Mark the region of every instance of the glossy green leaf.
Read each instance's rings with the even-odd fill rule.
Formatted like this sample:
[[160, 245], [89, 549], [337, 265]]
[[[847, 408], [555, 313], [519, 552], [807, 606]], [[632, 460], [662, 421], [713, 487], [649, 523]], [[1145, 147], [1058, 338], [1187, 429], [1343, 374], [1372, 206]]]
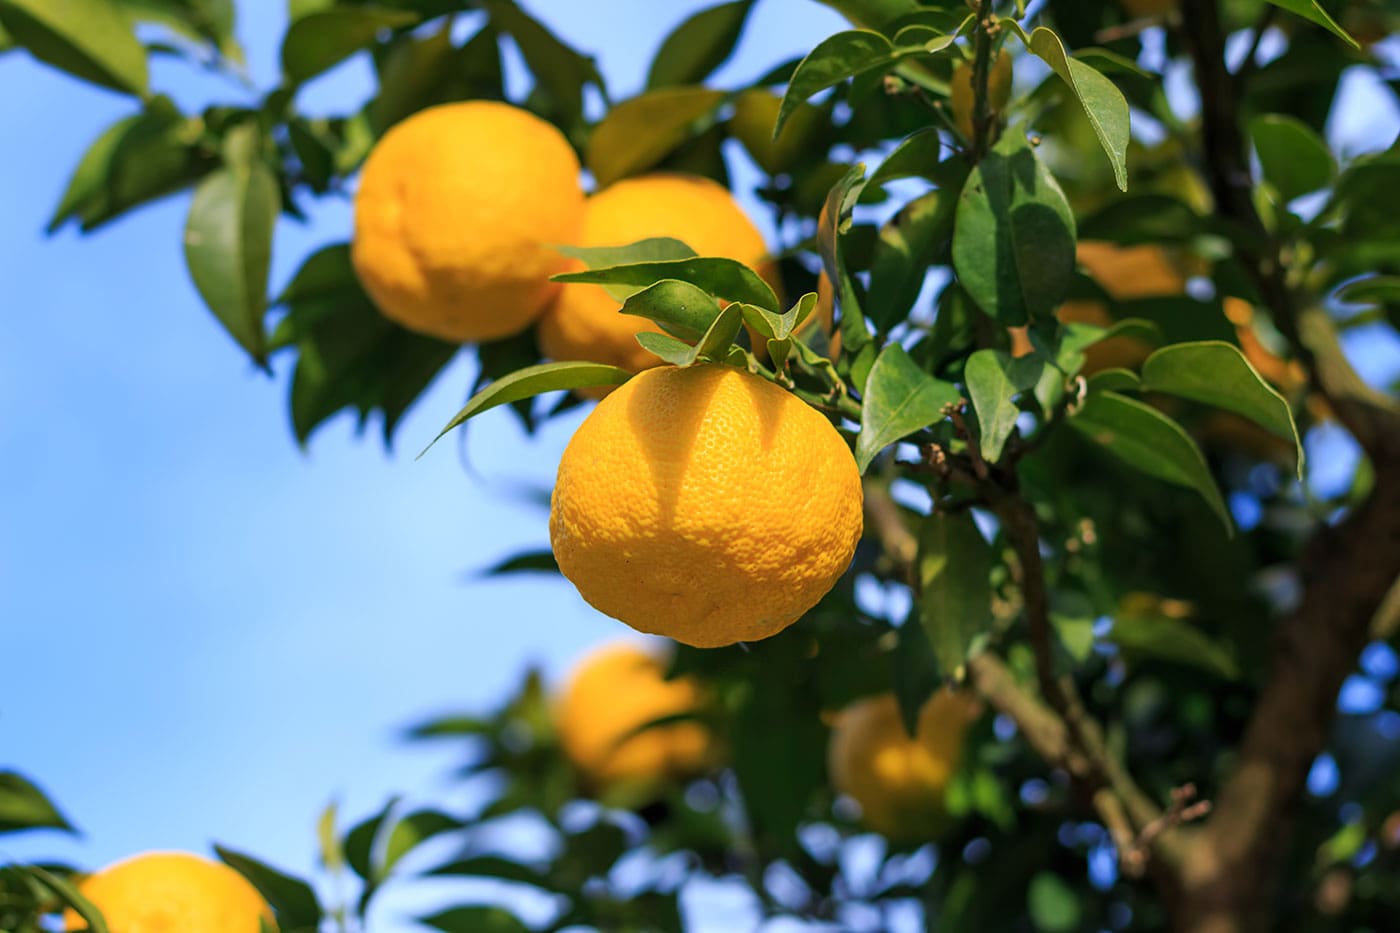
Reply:
[[263, 321], [267, 303], [267, 285], [274, 229], [281, 203], [277, 180], [250, 145], [241, 157], [208, 176], [196, 189], [185, 226], [184, 239], [185, 257], [192, 279], [203, 300], [237, 342], [260, 364], [265, 364], [268, 347]]
[[281, 49], [281, 63], [284, 74], [294, 83], [304, 82], [324, 72], [374, 41], [382, 31], [409, 26], [418, 20], [418, 15], [410, 11], [380, 7], [337, 7], [309, 14], [293, 22], [286, 32]]
[[1228, 532], [1233, 533], [1233, 525], [1228, 511], [1202, 454], [1193, 440], [1177, 423], [1148, 405], [1113, 392], [1102, 392], [1088, 395], [1079, 409], [1067, 420], [1070, 425], [1129, 465], [1153, 477], [1194, 490], [1199, 493], [1220, 519]]
[[250, 856], [216, 845], [214, 849], [220, 860], [238, 872], [254, 886], [276, 913], [279, 927], [285, 930], [318, 930], [323, 916], [321, 907], [314, 891], [306, 882], [271, 867]]
[[721, 309], [714, 297], [699, 287], [680, 280], [666, 279], [637, 292], [628, 298], [621, 308], [621, 313], [645, 317], [655, 322], [670, 334], [683, 339], [697, 340], [710, 329]]
[[1359, 43], [1336, 22], [1320, 5], [1316, 0], [1266, 0], [1274, 5], [1323, 27], [1346, 42], [1354, 49], [1360, 49]]
[[1130, 111], [1127, 101], [1114, 83], [1085, 61], [1069, 56], [1060, 38], [1047, 27], [1036, 27], [1028, 37], [1012, 20], [1007, 20], [1026, 43], [1030, 50], [1049, 65], [1069, 87], [1082, 107], [1103, 150], [1110, 161], [1119, 190], [1127, 190], [1126, 156], [1130, 133]]
[[1067, 294], [1075, 268], [1075, 224], [1071, 209], [1055, 179], [1018, 129], [1007, 131], [967, 178], [958, 202], [952, 246], [952, 260], [962, 286], [982, 310], [1006, 326], [1021, 326], [1032, 320], [1049, 317]]
[[878, 453], [887, 446], [944, 418], [944, 408], [959, 401], [961, 396], [955, 385], [930, 376], [920, 368], [900, 344], [889, 344], [877, 357], [866, 382], [862, 403], [862, 423], [855, 447], [855, 457], [862, 474]]
[[993, 564], [992, 550], [978, 529], [969, 511], [947, 513], [936, 511], [924, 519], [919, 532], [918, 571], [920, 584], [918, 602], [920, 623], [925, 631], [943, 677], [960, 677], [962, 668], [976, 639], [988, 631], [992, 621], [992, 591], [990, 577]]
[[1304, 451], [1289, 404], [1252, 366], [1237, 347], [1224, 342], [1207, 341], [1169, 345], [1154, 352], [1142, 365], [1142, 389], [1174, 395], [1234, 412], [1247, 418], [1269, 431], [1292, 442], [1297, 454], [1299, 477], [1303, 468]]
[[445, 426], [423, 452], [424, 453], [446, 434], [471, 418], [500, 405], [548, 392], [600, 386], [621, 385], [633, 374], [615, 366], [585, 362], [553, 362], [527, 367], [492, 382], [475, 394], [467, 403]]
[[775, 311], [780, 308], [771, 288], [754, 270], [734, 260], [717, 257], [696, 257], [687, 259], [633, 263], [555, 275], [552, 279], [562, 282], [578, 282], [609, 285], [614, 284], [647, 287], [666, 279], [677, 279], [697, 286], [710, 294], [730, 300], [744, 302]]
[[615, 105], [592, 132], [584, 154], [584, 163], [601, 187], [654, 166], [683, 144], [703, 131], [725, 99], [723, 92], [702, 87], [690, 86], [657, 89]]
[[701, 10], [686, 19], [664, 39], [651, 64], [647, 79], [647, 89], [669, 86], [699, 84], [731, 56], [755, 0], [736, 0]]
[[1329, 186], [1336, 177], [1337, 167], [1336, 161], [1325, 141], [1306, 124], [1294, 117], [1276, 114], [1255, 116], [1249, 123], [1249, 133], [1260, 162], [1263, 179], [1275, 188], [1284, 202]]
[[146, 53], [134, 34], [130, 23], [112, 0], [0, 0], [0, 24], [17, 44], [22, 45], [36, 58], [82, 79], [122, 92], [138, 95], [146, 94], [148, 79]]
[[1137, 373], [1127, 369], [1117, 368], [1098, 370], [1087, 378], [1087, 383], [1089, 392], [1104, 391], [1113, 391], [1117, 392], [1134, 391], [1141, 388], [1141, 380]]
[[895, 48], [883, 34], [869, 30], [852, 30], [835, 34], [819, 43], [799, 64], [792, 76], [783, 97], [773, 132], [775, 140], [788, 119], [801, 103], [820, 91], [838, 84], [847, 79], [874, 69], [888, 67], [897, 60]]
[[[969, 398], [977, 418], [978, 438], [982, 456], [989, 462], [999, 461], [1006, 442], [1014, 431], [1020, 412], [1014, 397], [1035, 383], [1018, 385], [1013, 379], [1011, 373], [1013, 366], [1024, 369], [1028, 368], [1002, 351], [983, 349], [973, 353], [965, 363], [964, 376]], [[1034, 370], [1038, 378], [1039, 367]]]
[[717, 361], [725, 360], [742, 326], [742, 313], [740, 304], [732, 303], [722, 309], [696, 345], [697, 358], [706, 358]]
[[47, 828], [73, 832], [73, 827], [39, 788], [23, 776], [13, 771], [0, 771], [0, 833]]
[[423, 918], [419, 918], [418, 922], [444, 933], [530, 933], [530, 929], [512, 913], [502, 907], [482, 905], [471, 905], [452, 908]]
[[1058, 875], [1048, 871], [1038, 872], [1031, 880], [1027, 892], [1027, 909], [1037, 933], [1071, 933], [1082, 928], [1082, 912], [1078, 896]]
[[692, 365], [697, 359], [696, 347], [670, 335], [644, 331], [636, 334], [635, 339], [646, 350], [669, 364], [682, 367]]

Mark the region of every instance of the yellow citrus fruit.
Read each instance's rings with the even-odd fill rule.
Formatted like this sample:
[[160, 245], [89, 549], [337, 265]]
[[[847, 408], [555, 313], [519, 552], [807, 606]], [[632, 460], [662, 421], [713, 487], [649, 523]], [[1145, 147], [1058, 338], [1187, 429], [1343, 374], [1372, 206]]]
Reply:
[[352, 260], [363, 286], [386, 316], [413, 330], [452, 341], [491, 340], [520, 332], [537, 318], [559, 286], [548, 278], [564, 268], [566, 261], [552, 246], [576, 242], [582, 220], [584, 196], [579, 184], [579, 164], [572, 148], [556, 127], [521, 109], [498, 102], [470, 101], [427, 108], [396, 125], [378, 142], [366, 161], [356, 198]]
[[[971, 141], [974, 134], [973, 118], [975, 99], [972, 81], [974, 62], [965, 59], [954, 68], [950, 81], [950, 105], [956, 124], [965, 137]], [[1012, 64], [1010, 55], [1000, 52], [993, 61], [988, 78], [988, 98], [991, 112], [995, 114], [1004, 113], [1010, 98], [1012, 79]]]
[[[193, 854], [177, 852], [148, 852], [119, 861], [83, 879], [78, 890], [102, 911], [112, 933], [259, 933], [262, 920], [272, 926], [275, 917], [257, 890], [232, 868]], [[75, 911], [66, 911], [64, 920], [67, 930], [87, 929]]]
[[863, 529], [861, 480], [849, 447], [825, 417], [786, 391], [758, 377], [726, 365], [708, 364], [682, 368], [667, 366], [644, 371], [607, 396], [581, 425], [562, 455], [551, 505], [550, 538], [561, 570], [591, 605], [639, 630], [671, 637], [691, 646], [714, 647], [769, 637], [785, 628], [818, 602], [847, 568]]
[[961, 761], [966, 731], [980, 709], [974, 697], [942, 688], [929, 699], [920, 712], [915, 737], [910, 737], [904, 728], [896, 698], [890, 693], [859, 700], [837, 716], [828, 747], [828, 768], [834, 787], [860, 804], [864, 823], [875, 831], [893, 838], [926, 838], [936, 834], [945, 816], [944, 801], [946, 790]]
[[[617, 182], [588, 199], [578, 244], [584, 246], [619, 246], [654, 237], [671, 237], [683, 241], [701, 256], [725, 257], [759, 268], [767, 252], [763, 237], [726, 188], [705, 177], [676, 173], [656, 173]], [[634, 338], [637, 333], [660, 331], [649, 319], [619, 313], [620, 303], [601, 286], [586, 284], [565, 284], [537, 325], [541, 351], [553, 360], [584, 360], [611, 364], [635, 372], [661, 363], [661, 359], [643, 349]]]
[[664, 679], [664, 664], [653, 654], [631, 643], [619, 643], [598, 648], [579, 662], [556, 702], [555, 715], [557, 736], [568, 758], [592, 786], [601, 788], [621, 781], [650, 781], [669, 778], [686, 778], [704, 771], [713, 761], [714, 742], [709, 731], [697, 722], [689, 721], [660, 726], [626, 737], [646, 724], [668, 716], [693, 712], [704, 702], [700, 687], [692, 678]]

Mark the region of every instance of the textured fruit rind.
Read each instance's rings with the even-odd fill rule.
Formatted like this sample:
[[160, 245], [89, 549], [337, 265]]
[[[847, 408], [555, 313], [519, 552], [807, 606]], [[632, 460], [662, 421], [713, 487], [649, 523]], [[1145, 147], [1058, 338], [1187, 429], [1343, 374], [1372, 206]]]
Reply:
[[932, 838], [945, 818], [944, 798], [949, 783], [960, 765], [966, 731], [977, 710], [975, 699], [943, 689], [935, 693], [921, 710], [914, 738], [905, 732], [897, 700], [891, 693], [859, 700], [839, 713], [828, 747], [828, 769], [835, 787], [860, 803], [864, 824], [891, 838]]
[[[199, 856], [178, 852], [147, 852], [116, 862], [82, 880], [78, 890], [102, 911], [112, 933], [259, 933], [261, 920], [273, 924], [273, 913], [256, 889], [232, 868]], [[71, 909], [64, 914], [66, 930], [86, 929], [86, 923]]]
[[562, 456], [551, 507], [550, 536], [560, 569], [592, 606], [644, 632], [664, 635], [695, 647], [714, 647], [769, 637], [787, 627], [820, 600], [848, 566], [862, 531], [862, 493], [859, 473], [845, 441], [822, 415], [776, 385], [731, 367], [712, 364], [685, 368], [663, 367], [644, 371], [603, 400], [579, 428]]
[[366, 161], [356, 197], [352, 260], [363, 286], [384, 314], [415, 331], [454, 341], [490, 340], [518, 333], [534, 321], [559, 287], [548, 278], [564, 269], [566, 260], [553, 246], [576, 242], [582, 221], [584, 200], [576, 155], [562, 134], [550, 124], [519, 108], [497, 102], [473, 101], [427, 108], [396, 125], [379, 141]]
[[658, 726], [624, 738], [642, 726], [668, 716], [696, 711], [703, 699], [699, 686], [692, 679], [665, 680], [662, 662], [655, 655], [631, 643], [604, 645], [581, 660], [555, 702], [556, 731], [566, 756], [594, 788], [604, 788], [616, 782], [688, 777], [702, 772], [712, 763], [714, 743], [709, 731], [694, 720]]
[[[698, 255], [725, 257], [758, 268], [768, 251], [763, 237], [726, 188], [707, 178], [679, 173], [657, 173], [619, 181], [587, 199], [579, 246], [619, 246], [654, 237], [671, 237], [686, 242]], [[642, 348], [634, 336], [640, 332], [660, 332], [660, 328], [645, 318], [620, 313], [620, 303], [601, 286], [585, 284], [566, 284], [541, 317], [537, 330], [543, 354], [554, 360], [582, 360], [611, 364], [634, 372], [661, 364], [660, 358]]]

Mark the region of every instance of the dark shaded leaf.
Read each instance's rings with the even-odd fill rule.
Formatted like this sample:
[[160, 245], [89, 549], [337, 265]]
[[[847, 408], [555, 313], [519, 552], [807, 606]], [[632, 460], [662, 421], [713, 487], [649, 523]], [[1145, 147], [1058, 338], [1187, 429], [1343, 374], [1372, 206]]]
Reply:
[[744, 24], [755, 0], [735, 0], [701, 10], [685, 20], [665, 38], [652, 61], [647, 78], [647, 89], [654, 89], [665, 86], [697, 84], [703, 81], [731, 55], [743, 31]]
[[991, 549], [979, 531], [969, 511], [953, 513], [935, 512], [924, 519], [919, 532], [919, 620], [924, 629], [941, 673], [946, 677], [960, 677], [962, 667], [976, 639], [988, 630], [992, 621], [992, 594], [990, 576], [993, 562]]
[[278, 924], [284, 930], [308, 929], [317, 931], [323, 915], [318, 899], [310, 886], [301, 880], [271, 867], [247, 855], [216, 845], [215, 852], [223, 862], [240, 873], [255, 887], [276, 913]]
[[513, 914], [504, 908], [484, 905], [472, 905], [452, 908], [423, 918], [419, 918], [418, 922], [447, 933], [530, 933], [529, 928]]
[[1307, 124], [1289, 115], [1267, 114], [1254, 117], [1249, 124], [1249, 133], [1260, 162], [1263, 179], [1275, 188], [1284, 202], [1326, 187], [1334, 181], [1337, 170], [1336, 161], [1326, 143]]
[[26, 778], [15, 771], [0, 771], [0, 833], [14, 832], [23, 830], [49, 828], [75, 833], [74, 828], [40, 789]]
[[324, 72], [374, 41], [385, 30], [404, 27], [417, 22], [418, 15], [410, 11], [380, 7], [342, 7], [338, 6], [308, 14], [292, 22], [283, 39], [281, 50], [282, 70], [289, 80], [296, 83], [304, 82]]

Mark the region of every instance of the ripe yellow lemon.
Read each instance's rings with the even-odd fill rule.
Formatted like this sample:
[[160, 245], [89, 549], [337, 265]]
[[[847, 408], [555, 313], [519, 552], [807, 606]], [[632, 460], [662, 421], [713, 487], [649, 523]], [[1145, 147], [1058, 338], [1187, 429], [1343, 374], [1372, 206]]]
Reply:
[[847, 568], [862, 530], [861, 480], [849, 447], [825, 417], [776, 385], [727, 365], [708, 364], [682, 368], [668, 366], [646, 370], [606, 397], [581, 425], [563, 453], [553, 494], [550, 521], [551, 542], [561, 570], [591, 605], [643, 632], [665, 635], [695, 647], [714, 647], [769, 637], [785, 628], [818, 602]]
[[552, 246], [577, 241], [585, 200], [579, 184], [579, 164], [572, 148], [556, 127], [521, 109], [499, 102], [471, 101], [431, 107], [397, 124], [378, 142], [366, 161], [356, 198], [352, 260], [363, 286], [384, 314], [412, 330], [451, 341], [492, 340], [519, 332], [535, 320], [559, 287], [548, 278], [565, 267], [565, 260]]
[[935, 693], [921, 710], [915, 737], [911, 738], [904, 729], [897, 700], [891, 693], [860, 700], [843, 710], [837, 718], [828, 747], [828, 771], [835, 787], [861, 805], [863, 821], [872, 829], [892, 838], [928, 838], [938, 832], [945, 814], [944, 799], [948, 785], [960, 765], [966, 731], [979, 710], [975, 698], [944, 689]]
[[[950, 105], [956, 125], [967, 139], [971, 140], [974, 134], [973, 118], [975, 103], [973, 84], [973, 62], [965, 59], [955, 67], [950, 78]], [[1012, 82], [1012, 63], [1010, 54], [999, 53], [992, 63], [988, 79], [988, 98], [990, 111], [994, 114], [1003, 114], [1009, 102]]]
[[[148, 852], [119, 861], [82, 880], [78, 890], [102, 911], [112, 933], [259, 933], [262, 920], [273, 925], [273, 913], [256, 889], [236, 871], [222, 864], [192, 854], [176, 852]], [[86, 929], [84, 921], [71, 909], [63, 916], [67, 930]]]
[[714, 741], [709, 731], [698, 722], [688, 721], [655, 727], [627, 737], [646, 724], [668, 716], [693, 712], [702, 704], [702, 692], [696, 681], [686, 678], [665, 681], [663, 663], [653, 654], [631, 643], [617, 643], [597, 649], [579, 662], [556, 702], [555, 715], [557, 736], [568, 758], [591, 785], [599, 789], [623, 781], [650, 781], [670, 778], [681, 779], [701, 773], [713, 762]]
[[[654, 237], [671, 237], [687, 243], [698, 255], [730, 258], [759, 269], [767, 251], [763, 237], [726, 188], [707, 178], [679, 173], [659, 173], [618, 181], [587, 200], [579, 246], [619, 246]], [[583, 360], [611, 364], [634, 372], [660, 364], [662, 360], [642, 348], [635, 339], [636, 333], [660, 331], [649, 319], [619, 313], [620, 303], [599, 285], [565, 284], [538, 324], [538, 337], [543, 353], [554, 360]]]

